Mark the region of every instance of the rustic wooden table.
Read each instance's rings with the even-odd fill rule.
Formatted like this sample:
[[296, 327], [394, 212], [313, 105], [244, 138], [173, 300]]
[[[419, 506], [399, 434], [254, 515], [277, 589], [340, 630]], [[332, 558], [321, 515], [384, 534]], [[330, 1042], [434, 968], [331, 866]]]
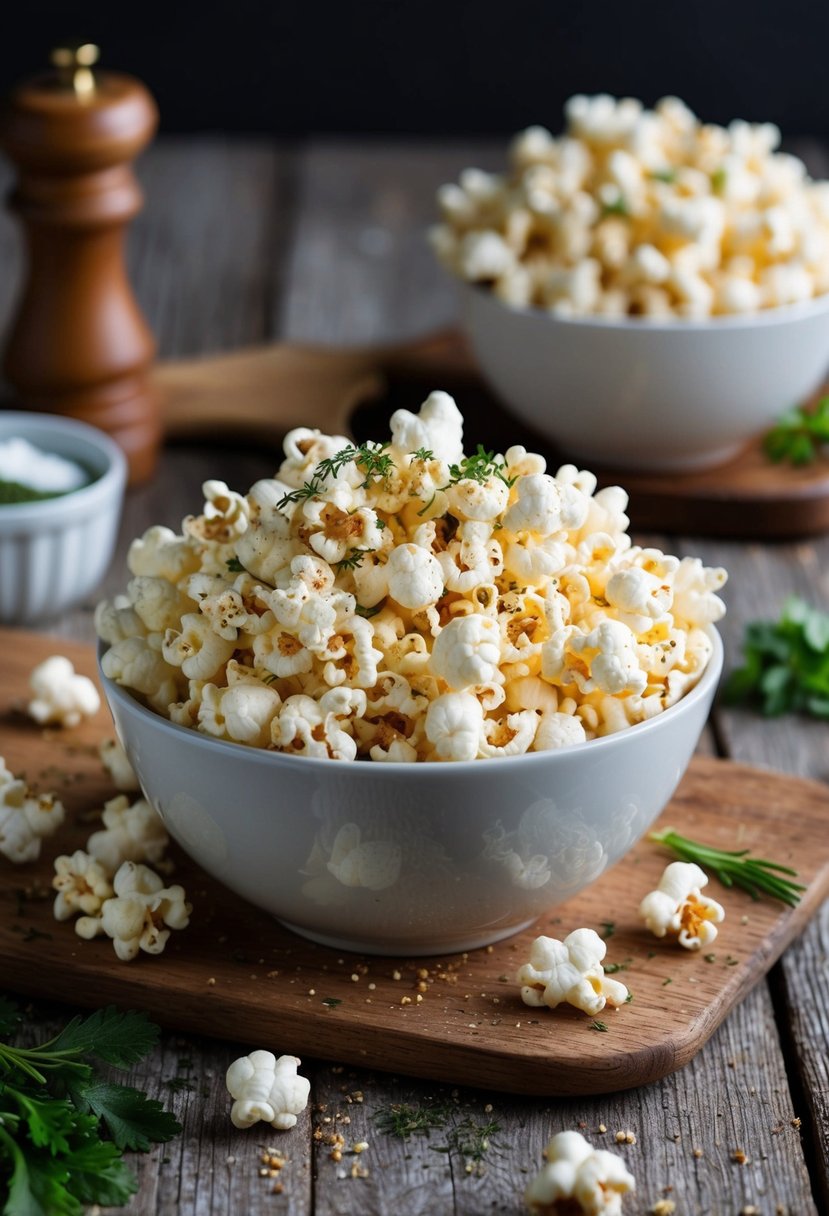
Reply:
[[[272, 1179], [260, 1177], [262, 1147], [276, 1138], [231, 1127], [222, 1076], [237, 1052], [233, 1045], [165, 1034], [157, 1053], [134, 1071], [134, 1082], [174, 1107], [185, 1128], [180, 1138], [134, 1161], [141, 1184], [130, 1213], [196, 1216], [283, 1213], [429, 1214], [520, 1213], [522, 1191], [551, 1132], [575, 1126], [610, 1148], [616, 1131], [632, 1129], [637, 1143], [618, 1148], [638, 1179], [637, 1197], [625, 1209], [642, 1214], [663, 1198], [674, 1201], [677, 1213], [809, 1216], [829, 1209], [829, 910], [825, 910], [684, 1070], [650, 1087], [602, 1098], [562, 1101], [517, 1099], [417, 1082], [304, 1061], [312, 1082], [312, 1106], [295, 1130], [277, 1137], [288, 1158], [278, 1195]], [[148, 202], [131, 235], [130, 262], [134, 282], [166, 358], [285, 338], [343, 345], [405, 338], [440, 327], [453, 318], [453, 293], [424, 245], [435, 187], [470, 162], [496, 168], [502, 145], [349, 144], [316, 142], [295, 148], [213, 138], [161, 139], [139, 166]], [[824, 606], [829, 595], [829, 541], [769, 545], [714, 542], [685, 537], [650, 538], [730, 570], [724, 631], [729, 666], [734, 663], [746, 620], [777, 615], [783, 597], [794, 592]], [[176, 526], [199, 498], [199, 484], [210, 474], [241, 488], [273, 470], [267, 453], [175, 446], [164, 453], [156, 480], [128, 496], [118, 555], [103, 591], [111, 593], [122, 584], [126, 541], [154, 521]], [[805, 776], [828, 779], [827, 727], [790, 717], [769, 723], [752, 714], [719, 707], [701, 744], [703, 750]], [[381, 1133], [375, 1117], [395, 1102], [427, 1107], [436, 1097], [457, 1102], [460, 1117], [498, 1124], [483, 1162], [475, 1166], [447, 1147], [446, 1130], [404, 1141]], [[20, 272], [19, 237], [9, 217], [0, 217], [0, 326], [5, 322]], [[334, 1161], [323, 1134], [336, 1125], [370, 1146], [361, 1156]], [[91, 641], [93, 601], [49, 627], [54, 632]], [[29, 1033], [41, 1033], [69, 1010], [34, 1009]], [[828, 163], [820, 148], [798, 148], [822, 176]], [[745, 1165], [731, 1160], [738, 1147], [750, 1158]], [[291, 1043], [268, 1045], [290, 1053]], [[356, 1161], [366, 1176], [351, 1176]]]

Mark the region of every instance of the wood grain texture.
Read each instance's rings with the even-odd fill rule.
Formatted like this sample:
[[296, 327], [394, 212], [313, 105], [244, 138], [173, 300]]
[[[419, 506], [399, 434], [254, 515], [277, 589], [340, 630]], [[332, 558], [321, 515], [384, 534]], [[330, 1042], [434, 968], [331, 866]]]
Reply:
[[297, 224], [293, 237], [284, 292], [279, 301], [280, 330], [287, 339], [301, 343], [362, 344], [395, 342], [442, 327], [457, 312], [453, 284], [427, 248], [426, 231], [435, 220], [434, 192], [441, 183], [455, 179], [462, 168], [472, 162], [484, 169], [496, 169], [504, 163], [503, 141], [479, 141], [438, 145], [413, 142], [394, 146], [363, 142], [317, 142], [302, 152], [297, 189]]
[[[798, 942], [785, 954], [773, 976], [784, 1034], [791, 1037], [790, 1057], [794, 1083], [810, 1114], [809, 1153], [814, 1163], [813, 1174], [824, 1210], [829, 1210], [829, 1074], [827, 1070], [829, 975], [825, 964], [829, 934], [829, 906], [824, 906]], [[773, 547], [755, 545], [737, 546], [708, 541], [686, 546], [708, 563], [726, 565], [730, 574], [725, 593], [730, 610], [721, 625], [729, 667], [739, 664], [741, 641], [748, 621], [778, 619], [786, 595], [797, 594], [825, 610], [829, 609], [829, 538]], [[826, 723], [792, 715], [773, 720], [763, 719], [749, 708], [720, 705], [715, 712], [715, 732], [729, 755], [747, 763], [758, 764], [826, 782], [829, 778], [829, 752]]]
[[[189, 1031], [256, 1041], [263, 1028], [298, 1052], [507, 1091], [548, 1095], [608, 1092], [649, 1083], [688, 1063], [742, 995], [756, 983], [829, 893], [829, 794], [819, 784], [790, 780], [700, 756], [695, 760], [659, 823], [723, 848], [735, 840], [758, 856], [772, 856], [797, 870], [808, 890], [792, 910], [733, 891], [726, 893], [729, 921], [710, 960], [648, 935], [636, 918], [637, 896], [655, 888], [666, 860], [663, 851], [642, 842], [598, 881], [514, 938], [485, 949], [440, 959], [363, 958], [306, 942], [232, 895], [183, 858], [176, 871], [194, 906], [193, 925], [185, 935], [174, 934], [162, 959], [118, 967], [106, 938], [87, 944], [72, 936], [71, 925], [54, 925], [48, 900], [29, 900], [22, 914], [17, 909], [19, 872], [0, 874], [0, 894], [7, 910], [0, 924], [0, 967], [16, 991], [54, 999], [72, 982], [95, 1003], [136, 1004], [167, 1025]], [[90, 832], [89, 818], [113, 792], [97, 756], [97, 744], [111, 731], [106, 708], [70, 734], [37, 728], [14, 707], [25, 702], [30, 666], [55, 651], [52, 638], [0, 630], [7, 679], [0, 697], [1, 750], [38, 785], [46, 781], [75, 821], [27, 872], [28, 883], [48, 890], [54, 854], [82, 847]], [[608, 1032], [591, 1032], [591, 1020], [568, 1009], [552, 1017], [522, 1005], [513, 977], [538, 932], [560, 936], [580, 925], [600, 926], [611, 915], [609, 961], [623, 963], [636, 995], [632, 1004], [607, 1015]], [[72, 646], [66, 651], [78, 670], [95, 678], [92, 649]], [[420, 968], [428, 970], [427, 991], [417, 1003]], [[777, 834], [781, 817], [791, 825], [784, 845]], [[27, 941], [28, 929], [50, 936]]]

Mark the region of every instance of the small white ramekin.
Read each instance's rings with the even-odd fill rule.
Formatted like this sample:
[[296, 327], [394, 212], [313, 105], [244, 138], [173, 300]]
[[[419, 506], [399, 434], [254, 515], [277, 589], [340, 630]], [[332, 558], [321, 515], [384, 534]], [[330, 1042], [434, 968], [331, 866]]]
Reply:
[[86, 486], [54, 498], [19, 504], [0, 504], [0, 621], [9, 624], [25, 624], [55, 616], [82, 600], [101, 580], [111, 559], [116, 538], [126, 480], [126, 461], [117, 445], [104, 433], [86, 424], [61, 416], [0, 410], [0, 440], [19, 436], [45, 451], [79, 463], [89, 474], [92, 481]]

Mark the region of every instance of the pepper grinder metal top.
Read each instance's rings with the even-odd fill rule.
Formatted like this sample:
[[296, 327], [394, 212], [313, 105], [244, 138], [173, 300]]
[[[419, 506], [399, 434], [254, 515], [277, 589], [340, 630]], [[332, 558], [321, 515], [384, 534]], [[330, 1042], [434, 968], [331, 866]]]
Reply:
[[18, 85], [0, 111], [0, 144], [17, 167], [18, 180], [9, 202], [24, 226], [28, 252], [28, 274], [7, 342], [3, 369], [24, 407], [74, 416], [111, 433], [126, 452], [132, 483], [148, 478], [154, 467], [161, 435], [159, 404], [150, 388], [148, 374], [155, 351], [154, 340], [131, 291], [122, 252], [126, 225], [140, 209], [143, 199], [132, 171], [132, 161], [151, 139], [157, 124], [157, 110], [151, 95], [139, 81], [124, 74], [92, 71], [99, 51], [89, 43], [57, 48], [50, 57], [54, 69]]

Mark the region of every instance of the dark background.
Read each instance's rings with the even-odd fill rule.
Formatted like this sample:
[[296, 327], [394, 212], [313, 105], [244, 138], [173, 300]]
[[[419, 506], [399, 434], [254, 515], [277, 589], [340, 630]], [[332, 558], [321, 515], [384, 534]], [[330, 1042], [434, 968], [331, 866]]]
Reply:
[[823, 0], [684, 0], [621, 0], [590, 3], [531, 0], [341, 0], [224, 0], [67, 3], [6, 0], [0, 43], [0, 88], [44, 65], [50, 45], [72, 34], [101, 44], [104, 66], [129, 71], [145, 79], [160, 103], [163, 130], [259, 132], [300, 137], [308, 133], [463, 134], [508, 132], [538, 120], [559, 130], [562, 103], [572, 92], [603, 92], [640, 97], [649, 104], [667, 92], [681, 96], [704, 120], [725, 121], [734, 116], [778, 122], [787, 134], [829, 135], [829, 5]]

